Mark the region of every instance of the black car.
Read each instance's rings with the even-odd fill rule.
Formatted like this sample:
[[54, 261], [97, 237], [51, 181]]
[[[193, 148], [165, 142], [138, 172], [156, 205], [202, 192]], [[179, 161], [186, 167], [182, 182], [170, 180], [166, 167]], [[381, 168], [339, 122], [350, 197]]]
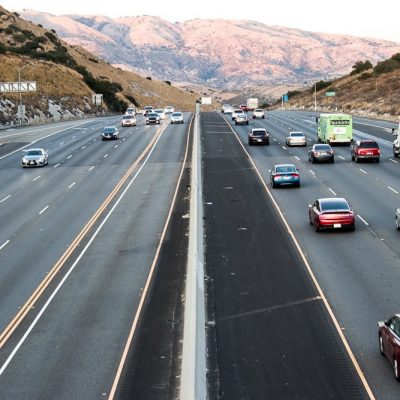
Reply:
[[313, 163], [318, 162], [322, 162], [326, 161], [327, 162], [334, 163], [334, 153], [332, 147], [328, 144], [314, 144], [310, 149], [308, 153], [308, 157], [310, 162]]
[[119, 139], [119, 132], [116, 126], [108, 126], [104, 127], [101, 133], [101, 140], [115, 140]]
[[146, 125], [153, 124], [160, 124], [160, 117], [158, 113], [153, 112], [146, 114]]
[[270, 143], [270, 136], [266, 129], [262, 128], [254, 128], [249, 132], [248, 137], [248, 143], [249, 145], [256, 144], [264, 144], [269, 145]]

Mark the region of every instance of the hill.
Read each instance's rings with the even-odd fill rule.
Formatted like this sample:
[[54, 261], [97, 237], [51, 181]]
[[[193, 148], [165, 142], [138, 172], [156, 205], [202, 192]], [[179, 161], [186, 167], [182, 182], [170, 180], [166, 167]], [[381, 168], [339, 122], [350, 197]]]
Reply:
[[291, 85], [317, 78], [333, 78], [348, 73], [355, 61], [362, 59], [368, 59], [374, 62], [380, 61], [400, 51], [400, 44], [382, 40], [312, 32], [269, 25], [247, 20], [201, 19], [172, 23], [161, 18], [150, 16], [111, 18], [100, 16], [67, 15], [59, 16], [24, 9], [22, 14], [25, 18], [57, 31], [68, 43], [77, 44], [102, 57], [112, 64], [117, 64], [160, 79], [234, 90], [263, 85], [275, 86], [284, 83]]
[[[57, 119], [63, 116], [80, 115], [94, 111], [91, 99], [92, 93], [103, 93], [108, 111], [121, 112], [131, 103], [143, 107], [148, 104], [159, 106], [170, 104], [187, 111], [193, 109], [196, 98], [195, 94], [183, 91], [166, 82], [143, 78], [137, 74], [114, 67], [80, 47], [76, 45], [70, 45], [57, 37], [55, 30], [51, 31], [20, 18], [17, 13], [11, 13], [0, 6], [0, 72], [2, 81], [17, 81], [18, 71], [21, 67], [21, 80], [37, 80], [38, 91], [31, 94], [24, 94], [24, 103], [27, 107], [27, 116], [31, 119], [48, 117]], [[0, 122], [5, 123], [15, 119], [18, 95], [2, 93], [0, 99]]]
[[[331, 81], [320, 81], [316, 83], [317, 91], [317, 106], [319, 110], [330, 111], [336, 110], [371, 116], [384, 116], [398, 120], [400, 108], [400, 53], [397, 53], [388, 59], [380, 62], [374, 66], [368, 61], [361, 61], [354, 63], [352, 73]], [[288, 92], [289, 98], [288, 107], [303, 108], [314, 109], [314, 93], [315, 87], [313, 86], [303, 90], [297, 90]], [[329, 93], [335, 92], [335, 96], [326, 96]]]

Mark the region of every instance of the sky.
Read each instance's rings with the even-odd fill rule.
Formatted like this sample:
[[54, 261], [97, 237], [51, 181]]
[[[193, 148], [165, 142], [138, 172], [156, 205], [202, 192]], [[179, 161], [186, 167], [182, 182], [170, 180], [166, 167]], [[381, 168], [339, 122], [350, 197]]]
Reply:
[[267, 24], [318, 32], [337, 33], [391, 40], [400, 43], [400, 0], [366, 0], [362, 1], [350, 0], [337, 0], [333, 1], [315, 0], [252, 0], [248, 3], [220, 0], [183, 1], [171, 0], [143, 0], [135, 1], [119, 0], [107, 1], [101, 0], [93, 1], [71, 0], [66, 1], [38, 0], [0, 0], [0, 5], [11, 11], [18, 11], [24, 9], [32, 9], [57, 15], [68, 14], [90, 14], [103, 15], [111, 17], [147, 15], [159, 16], [172, 22], [200, 18], [249, 19]]

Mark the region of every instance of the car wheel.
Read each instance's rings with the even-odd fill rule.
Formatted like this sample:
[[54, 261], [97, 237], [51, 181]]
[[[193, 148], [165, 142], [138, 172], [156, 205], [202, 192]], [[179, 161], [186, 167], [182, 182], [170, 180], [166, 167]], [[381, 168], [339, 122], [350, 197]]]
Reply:
[[400, 224], [398, 219], [396, 215], [395, 221], [396, 229], [399, 230], [400, 230]]
[[356, 156], [354, 156], [354, 159], [355, 163], [358, 163], [359, 161], [358, 157]]
[[296, 184], [295, 187], [300, 188], [300, 182]]
[[253, 115], [253, 119], [256, 119], [255, 115], [254, 117]]
[[395, 378], [398, 381], [400, 381], [400, 379], [398, 367], [398, 362], [396, 358], [394, 358], [393, 361], [393, 366]]
[[246, 125], [249, 125], [249, 121], [247, 121]]
[[235, 125], [237, 125], [237, 122], [235, 120]]
[[311, 157], [311, 163], [314, 164], [315, 162], [315, 158], [313, 157]]
[[354, 224], [348, 229], [353, 232], [355, 231], [355, 224]]
[[380, 158], [377, 158], [376, 161], [376, 163], [379, 163], [380, 162]]
[[252, 144], [250, 140], [248, 141], [248, 145], [251, 145]]
[[262, 116], [262, 119], [265, 119], [265, 116]]
[[379, 337], [379, 347], [381, 355], [384, 355], [383, 342], [382, 336], [380, 334]]
[[354, 161], [354, 156], [355, 155], [351, 154], [351, 160]]
[[333, 163], [334, 163], [334, 157], [332, 157], [330, 162]]
[[266, 145], [270, 145], [270, 142], [268, 141], [267, 140]]
[[320, 232], [320, 228], [318, 223], [316, 223], [318, 222], [314, 220], [314, 228], [315, 232]]
[[275, 185], [274, 181], [271, 182], [272, 188], [275, 188], [276, 187], [276, 183]]

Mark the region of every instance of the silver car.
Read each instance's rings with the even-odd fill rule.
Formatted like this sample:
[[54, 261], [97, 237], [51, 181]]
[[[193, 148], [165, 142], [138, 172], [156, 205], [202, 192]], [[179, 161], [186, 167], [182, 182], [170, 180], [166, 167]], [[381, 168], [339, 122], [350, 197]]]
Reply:
[[24, 155], [22, 158], [22, 167], [42, 167], [48, 164], [48, 153], [42, 148], [32, 148], [24, 151]]
[[400, 208], [397, 208], [395, 218], [395, 225], [397, 230], [400, 230]]
[[171, 119], [171, 124], [181, 123], [182, 124], [184, 123], [183, 116], [181, 112], [173, 112], [170, 119]]
[[290, 132], [288, 137], [286, 139], [286, 145], [289, 146], [306, 146], [306, 138], [303, 132]]

